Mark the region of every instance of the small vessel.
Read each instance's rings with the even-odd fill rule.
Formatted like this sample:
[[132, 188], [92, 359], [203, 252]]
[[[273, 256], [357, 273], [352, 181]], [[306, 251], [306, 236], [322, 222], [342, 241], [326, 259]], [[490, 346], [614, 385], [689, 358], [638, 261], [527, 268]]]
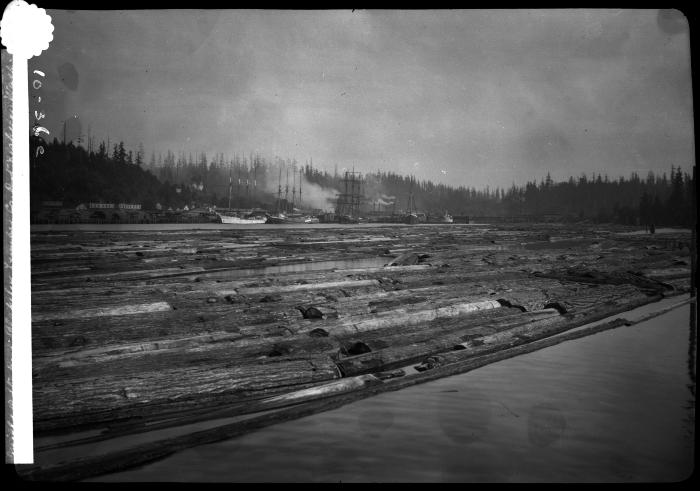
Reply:
[[355, 224], [359, 223], [359, 218], [348, 215], [336, 215], [338, 223], [345, 224]]
[[217, 213], [223, 224], [263, 224], [267, 222], [267, 218], [262, 218], [249, 215], [250, 216], [243, 217], [233, 214], [229, 215], [220, 213]]
[[409, 214], [405, 215], [403, 219], [405, 224], [415, 224], [419, 222], [418, 215], [415, 213], [407, 213]]
[[303, 215], [278, 213], [274, 215], [268, 215], [266, 221], [263, 223], [272, 224], [284, 224], [305, 223], [307, 217]]
[[409, 193], [407, 212], [402, 218], [402, 221], [407, 224], [426, 223], [427, 219], [425, 213], [420, 213], [416, 211], [416, 206], [415, 199], [413, 193], [413, 177], [411, 180], [411, 185]]
[[427, 218], [425, 213], [415, 212], [411, 212], [407, 214], [403, 217], [404, 223], [410, 224], [427, 223]]
[[454, 223], [454, 220], [452, 216], [446, 211], [443, 215], [437, 216], [429, 216], [427, 222], [430, 223]]
[[[223, 224], [265, 224], [267, 219], [265, 213], [261, 213], [261, 210], [249, 209], [241, 209], [235, 210], [231, 208], [232, 192], [233, 183], [231, 167], [229, 167], [229, 183], [228, 208], [224, 211], [220, 212], [216, 211], [215, 213]], [[241, 181], [239, 169], [239, 175], [238, 182], [239, 188]], [[249, 182], [246, 178], [246, 189], [248, 189]], [[250, 204], [250, 198], [248, 194], [248, 204]], [[255, 180], [255, 185], [256, 187], [257, 180]]]
[[[285, 197], [283, 202], [281, 195], [282, 191], [281, 181], [282, 171], [280, 166], [279, 174], [278, 189], [277, 204], [276, 208], [277, 212], [273, 215], [267, 214], [265, 223], [270, 224], [292, 224], [311, 223], [306, 221], [310, 216], [300, 213], [294, 211], [301, 211], [293, 206], [296, 198], [296, 189], [294, 185], [296, 170], [293, 168], [293, 175], [292, 198], [291, 207], [292, 213], [287, 213], [282, 210], [290, 210], [290, 204], [288, 201], [289, 188], [288, 183], [289, 173], [287, 168], [287, 184], [285, 187]], [[301, 172], [299, 178], [299, 196], [301, 201]]]

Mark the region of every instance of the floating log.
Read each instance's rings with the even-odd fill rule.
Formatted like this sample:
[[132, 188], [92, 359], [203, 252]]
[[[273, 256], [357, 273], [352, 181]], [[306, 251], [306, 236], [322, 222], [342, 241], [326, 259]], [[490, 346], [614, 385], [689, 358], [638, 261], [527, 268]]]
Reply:
[[242, 364], [237, 366], [201, 366], [193, 365], [124, 376], [118, 373], [72, 380], [70, 385], [60, 383], [42, 385], [41, 390], [34, 398], [34, 416], [37, 421], [71, 417], [75, 422], [104, 421], [105, 411], [186, 397], [190, 398], [210, 394], [239, 393], [245, 391], [264, 391], [267, 387], [284, 386], [291, 387], [301, 384], [338, 378], [339, 374], [333, 362], [328, 357], [310, 357], [295, 360], [282, 357], [261, 360], [257, 363]]
[[[596, 226], [557, 227], [546, 225], [466, 227], [327, 228], [319, 239], [317, 229], [285, 229], [113, 232], [109, 233], [32, 234], [33, 384], [38, 438], [46, 432], [110, 426], [115, 430], [145, 431], [145, 422], [156, 425], [181, 424], [189, 419], [241, 414], [255, 409], [259, 400], [339, 380], [339, 365], [357, 375], [382, 374], [383, 384], [350, 390], [326, 399], [350, 397], [416, 376], [394, 374], [389, 367], [403, 368], [407, 359], [491, 349], [494, 357], [514, 343], [532, 344], [532, 335], [564, 329], [684, 291], [689, 283], [679, 249], [655, 237], [623, 236]], [[389, 251], [392, 255], [430, 253], [429, 264], [297, 271], [310, 261], [372, 259]], [[522, 245], [540, 241], [545, 234], [558, 239], [542, 249]], [[462, 361], [421, 373], [440, 377]], [[290, 265], [289, 270], [263, 275], [264, 267]], [[322, 315], [305, 319], [299, 307], [316, 309]], [[525, 327], [525, 319], [540, 316], [540, 328]], [[486, 301], [486, 311], [465, 306]], [[597, 272], [585, 277], [593, 263]], [[544, 321], [560, 317], [551, 327]]]
[[420, 371], [431, 369], [447, 364], [459, 362], [473, 357], [499, 351], [504, 346], [511, 347], [556, 335], [586, 324], [592, 323], [602, 319], [660, 299], [660, 297], [639, 297], [623, 306], [591, 308], [585, 311], [580, 311], [575, 314], [567, 314], [562, 316], [539, 320], [529, 324], [525, 324], [514, 329], [501, 332], [454, 345], [451, 350], [429, 357], [415, 368]]
[[[333, 325], [320, 326], [330, 334], [335, 336], [359, 333], [376, 329], [399, 325], [421, 324], [435, 319], [455, 317], [483, 310], [499, 308], [501, 304], [497, 301], [485, 300], [486, 301], [464, 303], [423, 310], [402, 311], [394, 310], [385, 312], [363, 320], [357, 320], [351, 319], [347, 321], [341, 320]], [[307, 332], [311, 330], [302, 329], [301, 332]]]
[[337, 364], [343, 376], [348, 376], [404, 366], [421, 359], [431, 354], [451, 349], [464, 342], [466, 338], [487, 339], [491, 342], [496, 342], [509, 336], [500, 333], [505, 330], [516, 332], [519, 326], [522, 332], [537, 323], [544, 325], [558, 319], [561, 315], [554, 309], [547, 310], [534, 313], [524, 313], [516, 320], [510, 320], [510, 322], [496, 322], [490, 325], [488, 331], [498, 333], [485, 336], [478, 336], [475, 331], [484, 331], [484, 326], [472, 327], [466, 322], [456, 330], [450, 330], [439, 334], [435, 333], [428, 337], [424, 336], [410, 344], [389, 347], [339, 360]]
[[32, 319], [35, 321], [58, 319], [67, 319], [84, 318], [108, 316], [118, 316], [139, 314], [157, 312], [169, 311], [173, 308], [166, 302], [157, 302], [152, 303], [133, 305], [126, 305], [109, 308], [96, 308], [76, 310], [46, 314], [32, 314]]
[[380, 383], [380, 379], [373, 375], [362, 375], [346, 378], [305, 389], [267, 398], [260, 401], [261, 407], [271, 405], [296, 403], [315, 398], [324, 397], [361, 388], [370, 385]]
[[345, 288], [354, 288], [368, 286], [379, 286], [378, 280], [348, 280], [342, 281], [319, 283], [297, 284], [276, 286], [264, 287], [256, 287], [242, 288], [232, 291], [219, 291], [220, 295], [234, 294], [249, 295], [270, 294], [292, 292], [302, 290], [322, 289]]
[[[398, 389], [452, 375], [469, 371], [491, 363], [597, 333], [624, 325], [630, 325], [642, 321], [629, 321], [625, 319], [616, 319], [606, 323], [507, 349], [487, 355], [444, 366], [409, 377], [401, 377], [375, 384], [369, 384], [355, 390], [340, 393], [336, 396], [310, 400], [304, 403], [266, 413], [236, 422], [222, 424], [213, 428], [194, 432], [137, 445], [101, 455], [92, 455], [79, 457], [71, 461], [42, 465], [27, 465], [17, 466], [20, 475], [30, 480], [71, 481], [121, 470], [140, 465], [167, 456], [178, 450], [232, 438], [272, 424], [313, 414], [338, 407], [383, 392]], [[647, 315], [644, 320], [663, 312]]]

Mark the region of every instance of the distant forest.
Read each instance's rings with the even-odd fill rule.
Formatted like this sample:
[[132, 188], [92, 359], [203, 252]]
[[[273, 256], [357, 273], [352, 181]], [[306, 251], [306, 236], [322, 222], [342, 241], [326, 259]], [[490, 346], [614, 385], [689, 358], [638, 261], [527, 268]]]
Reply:
[[[220, 154], [175, 155], [172, 151], [147, 157], [142, 148], [127, 151], [122, 141], [109, 147], [103, 142], [88, 151], [81, 146], [31, 139], [30, 197], [33, 208], [45, 201], [63, 201], [65, 208], [87, 202], [140, 203], [145, 210], [190, 207], [229, 206], [229, 183], [231, 183], [231, 207], [261, 207], [274, 210], [278, 189], [290, 185], [289, 197], [294, 176], [303, 176], [306, 207], [314, 202], [316, 206], [332, 212], [334, 206], [333, 197], [344, 190], [343, 173], [331, 173], [314, 166], [312, 161], [301, 164], [291, 159], [266, 159], [258, 155], [237, 155], [231, 160]], [[611, 180], [608, 176], [598, 175], [571, 177], [566, 182], [553, 182], [549, 174], [541, 179], [505, 189], [496, 187], [478, 190], [472, 187], [454, 187], [384, 171], [364, 174], [362, 192], [365, 197], [363, 204], [364, 210], [403, 213], [412, 194], [417, 211], [485, 217], [530, 217], [540, 219], [546, 217], [569, 221], [611, 222], [632, 225], [648, 224], [689, 227], [693, 221], [695, 177], [672, 165], [669, 175], [649, 173], [643, 178], [636, 174]], [[318, 205], [319, 195], [325, 196], [324, 206]], [[39, 144], [44, 149], [43, 155], [37, 151]]]

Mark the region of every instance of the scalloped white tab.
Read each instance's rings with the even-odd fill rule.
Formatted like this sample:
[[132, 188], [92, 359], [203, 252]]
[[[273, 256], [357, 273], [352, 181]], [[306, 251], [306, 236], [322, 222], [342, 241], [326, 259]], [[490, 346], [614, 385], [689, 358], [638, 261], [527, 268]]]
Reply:
[[49, 47], [49, 43], [53, 40], [54, 27], [50, 17], [43, 8], [40, 8], [33, 4], [29, 5], [23, 0], [12, 0], [5, 9], [0, 24], [0, 38], [10, 54], [27, 60], [34, 56], [38, 56]]

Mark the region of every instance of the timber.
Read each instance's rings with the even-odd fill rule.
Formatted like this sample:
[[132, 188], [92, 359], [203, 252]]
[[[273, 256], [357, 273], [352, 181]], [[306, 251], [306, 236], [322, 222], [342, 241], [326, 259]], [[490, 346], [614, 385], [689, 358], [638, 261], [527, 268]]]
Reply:
[[[581, 225], [447, 225], [271, 229], [267, 228], [153, 231], [147, 229], [98, 233], [68, 230], [65, 234], [32, 233], [32, 296], [33, 388], [36, 464], [20, 471], [26, 478], [72, 480], [128, 468], [184, 448], [235, 436], [269, 424], [310, 414], [368, 396], [476, 368], [498, 360], [629, 323], [625, 320], [605, 320], [643, 305], [690, 291], [690, 252], [674, 245], [689, 241], [690, 231], [645, 235], [623, 234], [628, 229]], [[128, 444], [128, 436], [169, 429], [179, 436], [155, 439], [150, 444]], [[120, 439], [122, 447], [100, 455], [89, 453], [87, 443]], [[196, 425], [242, 418], [204, 431]]]

